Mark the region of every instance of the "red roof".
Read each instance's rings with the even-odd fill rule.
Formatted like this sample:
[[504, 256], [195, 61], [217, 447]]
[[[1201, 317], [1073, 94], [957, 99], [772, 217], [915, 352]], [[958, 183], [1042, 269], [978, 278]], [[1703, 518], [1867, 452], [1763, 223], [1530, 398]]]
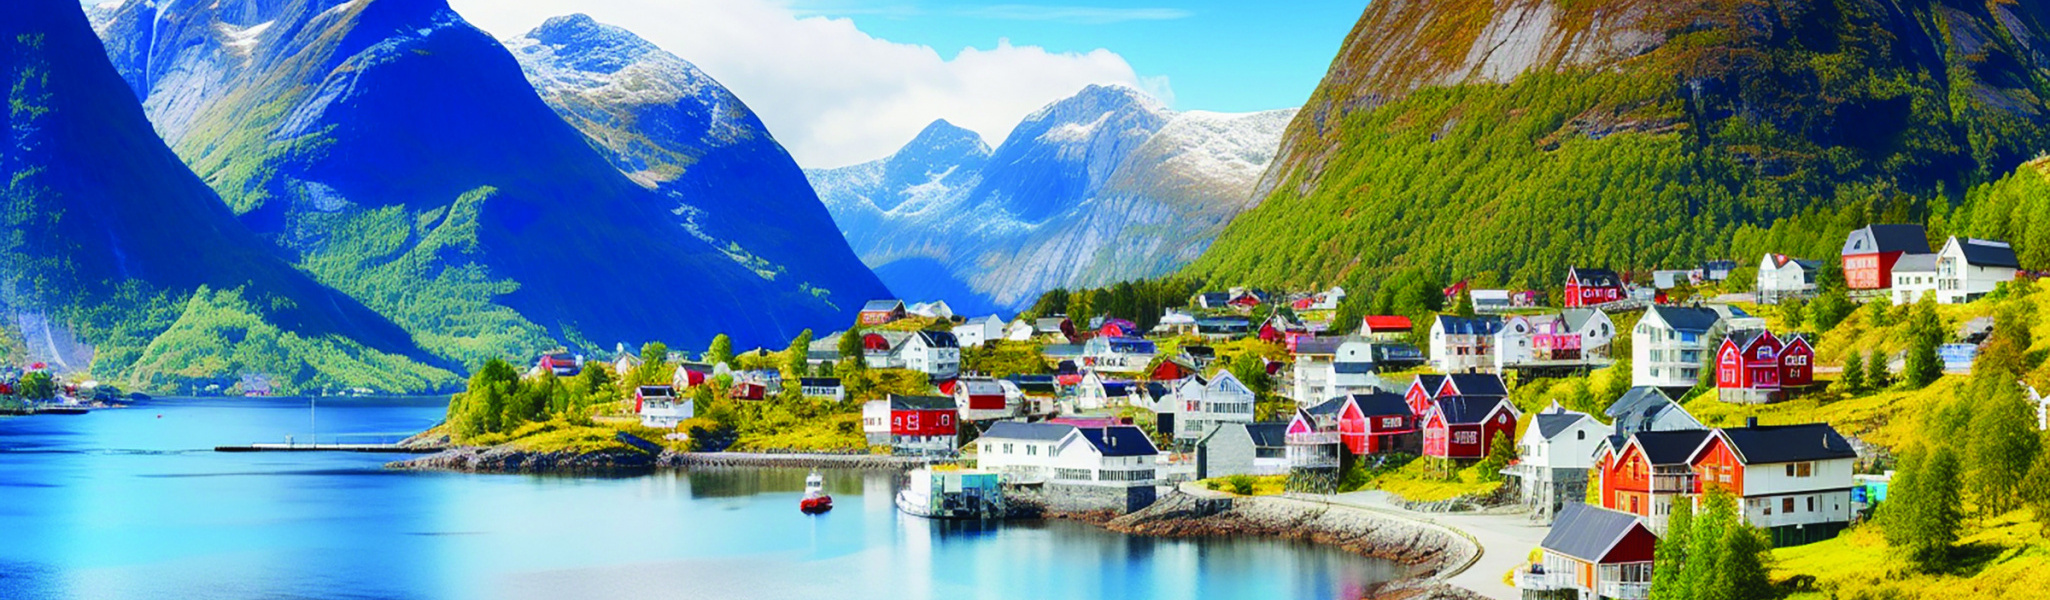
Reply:
[[1413, 323], [1408, 317], [1398, 316], [1366, 316], [1364, 320], [1364, 329], [1369, 332], [1406, 332], [1413, 329]]

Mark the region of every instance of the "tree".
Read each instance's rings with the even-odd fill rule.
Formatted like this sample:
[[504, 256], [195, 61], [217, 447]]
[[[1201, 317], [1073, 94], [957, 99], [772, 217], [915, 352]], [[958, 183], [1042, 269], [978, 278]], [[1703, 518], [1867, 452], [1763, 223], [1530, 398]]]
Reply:
[[732, 364], [735, 358], [730, 337], [723, 333], [715, 336], [704, 356], [705, 363], [714, 365], [721, 364]]
[[1816, 333], [1822, 333], [1833, 329], [1851, 313], [1854, 307], [1850, 302], [1842, 288], [1826, 289], [1808, 305], [1806, 313], [1808, 323]]
[[664, 384], [670, 382], [673, 369], [668, 363], [669, 350], [663, 342], [650, 342], [642, 346], [639, 355], [641, 362], [629, 378], [629, 383], [634, 385], [651, 384]]
[[1904, 551], [1911, 564], [1924, 571], [1938, 571], [1948, 565], [1952, 547], [1959, 538], [1962, 521], [1960, 463], [1956, 452], [1947, 444], [1937, 444], [1933, 450], [1915, 452], [1916, 456], [1904, 457], [1885, 508], [1885, 536], [1891, 546]]
[[18, 394], [25, 399], [32, 400], [48, 400], [54, 398], [57, 392], [57, 387], [54, 379], [50, 373], [43, 371], [33, 371], [22, 375], [18, 383]]
[[1938, 357], [1937, 348], [1942, 338], [1942, 327], [1930, 300], [1915, 305], [1912, 325], [1909, 330], [1909, 347], [1904, 360], [1902, 383], [1909, 389], [1920, 389], [1936, 381], [1942, 374], [1942, 365]]
[[1473, 304], [1470, 290], [1461, 289], [1453, 301], [1453, 306], [1449, 307], [1453, 315], [1461, 317], [1470, 318], [1474, 316]]
[[1862, 354], [1855, 352], [1851, 352], [1846, 356], [1843, 366], [1842, 374], [1836, 384], [1841, 392], [1851, 394], [1863, 392], [1866, 388], [1864, 360]]
[[[1690, 520], [1690, 536], [1687, 540], [1686, 559], [1682, 567], [1679, 588], [1683, 590], [1678, 597], [1694, 600], [1720, 600], [1714, 594], [1718, 574], [1721, 570], [1727, 546], [1725, 538], [1730, 529], [1740, 526], [1735, 499], [1725, 489], [1713, 488], [1702, 500], [1703, 511]], [[1676, 542], [1681, 540], [1668, 537]]]
[[788, 355], [784, 369], [785, 378], [800, 377], [807, 375], [809, 364], [809, 348], [814, 340], [814, 335], [812, 329], [805, 329], [793, 340], [786, 351]]
[[1489, 452], [1485, 459], [1479, 463], [1480, 476], [1487, 481], [1500, 481], [1502, 477], [1501, 473], [1517, 455], [1509, 433], [1505, 432], [1494, 435], [1489, 445]]
[[[2039, 450], [2039, 435], [2036, 429], [2035, 410], [2023, 396], [2017, 385], [2009, 381], [1996, 381], [1989, 378], [1976, 378], [1973, 387], [1980, 399], [1971, 419], [1968, 449], [1971, 466], [1969, 478], [1981, 514], [1989, 516], [2004, 514], [2021, 506], [2022, 487], [2031, 481], [2027, 476]], [[2039, 479], [2034, 487], [2045, 487]]]
[[1806, 302], [1798, 298], [1785, 298], [1779, 302], [1778, 309], [1779, 316], [1785, 327], [1792, 328], [1799, 328], [1804, 322], [1806, 318]]
[[1693, 515], [1691, 502], [1675, 502], [1669, 515], [1664, 539], [1656, 545], [1652, 586], [1650, 592], [1651, 597], [1663, 600], [1693, 600], [1692, 590], [1683, 585], [1683, 573], [1692, 527]]
[[2039, 523], [2043, 524], [2046, 531], [2050, 531], [2050, 485], [2043, 485], [2042, 482], [2050, 481], [2050, 441], [2039, 438], [2037, 454], [2034, 456], [2026, 480], [2035, 484], [2021, 486], [2022, 499], [2031, 510]]
[[1762, 530], [1742, 523], [1734, 523], [1724, 535], [1721, 568], [1717, 570], [1709, 593], [1697, 597], [1718, 600], [1770, 600], [1776, 596], [1769, 577], [1769, 564], [1772, 545]]
[[1889, 371], [1888, 358], [1883, 353], [1877, 351], [1867, 356], [1866, 363], [1865, 383], [1868, 388], [1874, 390], [1884, 390], [1892, 384], [1892, 378]]

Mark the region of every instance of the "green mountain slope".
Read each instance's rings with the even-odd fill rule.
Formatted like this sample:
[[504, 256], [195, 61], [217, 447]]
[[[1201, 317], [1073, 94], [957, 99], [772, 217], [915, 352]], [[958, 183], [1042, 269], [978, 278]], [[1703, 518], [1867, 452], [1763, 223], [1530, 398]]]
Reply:
[[1238, 218], [1186, 273], [1221, 284], [1372, 286], [1399, 271], [1420, 267], [1458, 276], [1492, 273], [1510, 285], [1551, 285], [1574, 263], [1644, 270], [1727, 256], [1749, 260], [1766, 251], [1832, 257], [1845, 231], [1873, 219], [1918, 220], [1965, 200], [1965, 190], [2003, 175], [2050, 145], [2050, 8], [2045, 3], [1958, 3], [1921, 0], [1440, 0], [1384, 0], [1371, 3], [1321, 85], [1285, 136], [1280, 156], [1261, 183], [1262, 204]]
[[[285, 386], [285, 391], [353, 387], [425, 392], [457, 383], [401, 329], [354, 300], [304, 276], [234, 218], [217, 197], [154, 135], [141, 109], [108, 62], [79, 5], [61, 0], [35, 0], [9, 5], [0, 21], [0, 83], [7, 86], [8, 107], [1, 115], [0, 198], [0, 304], [8, 309], [8, 323], [48, 321], [93, 346], [91, 375], [153, 390], [179, 390], [195, 385], [231, 385], [245, 375], [267, 375]], [[182, 358], [170, 364], [159, 358], [173, 352]]]

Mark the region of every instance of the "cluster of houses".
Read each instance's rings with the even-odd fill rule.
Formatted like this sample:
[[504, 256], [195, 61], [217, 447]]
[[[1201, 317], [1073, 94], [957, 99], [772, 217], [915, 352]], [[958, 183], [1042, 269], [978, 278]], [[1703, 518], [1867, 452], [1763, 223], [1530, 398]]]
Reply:
[[[1849, 233], [1841, 250], [1841, 265], [1846, 287], [1854, 295], [1861, 298], [1885, 297], [1897, 304], [1913, 303], [1932, 296], [1939, 304], [1969, 303], [1993, 291], [1999, 284], [2016, 279], [2022, 272], [2014, 249], [2007, 242], [1951, 236], [1935, 251], [1931, 253], [1926, 230], [1920, 225], [1874, 224]], [[1785, 299], [1813, 296], [1819, 290], [1816, 273], [1823, 263], [1768, 253], [1760, 262], [1755, 291], [1762, 303], [1773, 304]]]

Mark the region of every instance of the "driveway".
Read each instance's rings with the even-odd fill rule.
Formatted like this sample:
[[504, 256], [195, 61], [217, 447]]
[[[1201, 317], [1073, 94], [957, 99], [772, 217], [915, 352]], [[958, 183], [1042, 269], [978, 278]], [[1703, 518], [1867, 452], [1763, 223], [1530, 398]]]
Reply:
[[1520, 600], [1521, 594], [1515, 587], [1502, 583], [1505, 574], [1527, 563], [1531, 551], [1536, 549], [1549, 531], [1549, 527], [1530, 521], [1526, 513], [1500, 514], [1426, 513], [1409, 510], [1396, 505], [1385, 491], [1364, 491], [1314, 497], [1318, 500], [1436, 524], [1465, 532], [1481, 545], [1481, 555], [1473, 565], [1447, 579], [1450, 583], [1498, 600]]

